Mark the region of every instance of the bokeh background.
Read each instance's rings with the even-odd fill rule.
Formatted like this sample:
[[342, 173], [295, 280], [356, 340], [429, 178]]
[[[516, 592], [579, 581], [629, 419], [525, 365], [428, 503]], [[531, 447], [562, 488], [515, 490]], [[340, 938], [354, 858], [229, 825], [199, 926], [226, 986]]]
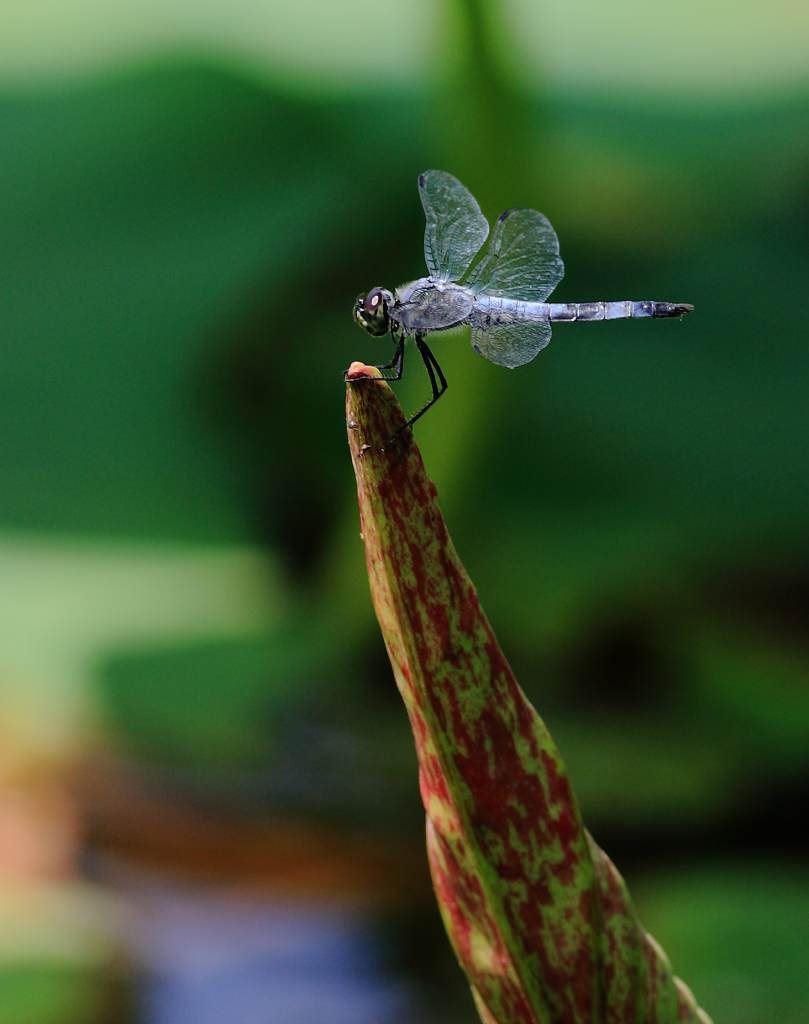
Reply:
[[[0, 622], [0, 1024], [375, 1024], [472, 1022], [476, 1016], [441, 930], [425, 869], [413, 746], [370, 608], [344, 431], [342, 370], [353, 358], [386, 362], [390, 351], [350, 321], [356, 293], [423, 272], [417, 172], [434, 165], [459, 175], [492, 218], [509, 205], [540, 207], [557, 228], [568, 270], [557, 299], [654, 298], [696, 303], [687, 321], [560, 326], [538, 362], [513, 373], [484, 363], [461, 338], [435, 342], [451, 389], [416, 432], [457, 544], [510, 660], [564, 750], [590, 828], [624, 871], [646, 923], [717, 1022], [799, 1024], [807, 1019], [809, 720], [809, 336], [809, 8], [793, 0], [762, 4], [445, 0], [194, 0], [3, 0], [0, 16]], [[424, 400], [428, 383], [415, 362], [398, 390], [407, 409]]]

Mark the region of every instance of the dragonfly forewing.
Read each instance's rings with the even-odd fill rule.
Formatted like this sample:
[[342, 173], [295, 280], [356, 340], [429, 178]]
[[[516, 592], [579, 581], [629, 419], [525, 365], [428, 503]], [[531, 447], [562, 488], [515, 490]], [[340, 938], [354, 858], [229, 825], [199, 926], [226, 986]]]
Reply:
[[426, 220], [424, 247], [426, 264], [430, 274], [435, 280], [456, 281], [463, 276], [488, 236], [489, 225], [474, 197], [454, 176], [442, 171], [431, 170], [419, 175], [418, 186]]

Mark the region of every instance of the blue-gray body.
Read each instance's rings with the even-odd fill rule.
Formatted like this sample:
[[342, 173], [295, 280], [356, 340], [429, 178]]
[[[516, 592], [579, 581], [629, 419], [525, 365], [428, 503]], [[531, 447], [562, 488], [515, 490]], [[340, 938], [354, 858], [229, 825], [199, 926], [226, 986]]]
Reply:
[[514, 298], [484, 294], [477, 295], [469, 288], [453, 282], [444, 282], [425, 277], [398, 288], [390, 312], [391, 319], [409, 333], [426, 333], [454, 328], [466, 324], [485, 331], [492, 327], [538, 322], [561, 322], [594, 321], [646, 317], [669, 317], [682, 316], [693, 308], [687, 304], [645, 300], [621, 300], [580, 303], [559, 303], [535, 302]]

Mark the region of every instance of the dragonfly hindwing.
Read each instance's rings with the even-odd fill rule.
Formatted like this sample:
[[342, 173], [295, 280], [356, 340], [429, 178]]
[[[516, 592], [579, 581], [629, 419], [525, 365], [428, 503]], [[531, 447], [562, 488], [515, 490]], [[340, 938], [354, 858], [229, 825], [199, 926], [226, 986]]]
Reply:
[[517, 298], [529, 301], [545, 301], [562, 278], [564, 267], [559, 251], [559, 243], [553, 227], [544, 215], [532, 209], [512, 209], [506, 211], [498, 218], [487, 249], [466, 283], [476, 294]]
[[455, 177], [443, 171], [429, 170], [420, 175], [418, 181], [420, 195], [426, 219], [424, 248], [427, 267], [432, 278], [447, 281], [457, 281], [467, 269], [488, 236], [489, 225], [474, 197]]
[[529, 321], [516, 322], [493, 325], [483, 329], [473, 324], [471, 335], [471, 344], [475, 351], [493, 363], [510, 368], [515, 368], [531, 361], [551, 340], [551, 323], [543, 318]]

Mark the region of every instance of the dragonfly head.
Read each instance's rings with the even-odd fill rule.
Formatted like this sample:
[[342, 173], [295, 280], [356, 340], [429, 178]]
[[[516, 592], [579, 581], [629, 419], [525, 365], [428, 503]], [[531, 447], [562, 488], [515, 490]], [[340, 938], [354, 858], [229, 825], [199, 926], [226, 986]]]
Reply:
[[365, 330], [373, 336], [380, 337], [386, 334], [390, 328], [389, 306], [393, 303], [393, 296], [388, 290], [376, 286], [365, 295], [359, 295], [354, 305], [353, 314], [356, 322]]

